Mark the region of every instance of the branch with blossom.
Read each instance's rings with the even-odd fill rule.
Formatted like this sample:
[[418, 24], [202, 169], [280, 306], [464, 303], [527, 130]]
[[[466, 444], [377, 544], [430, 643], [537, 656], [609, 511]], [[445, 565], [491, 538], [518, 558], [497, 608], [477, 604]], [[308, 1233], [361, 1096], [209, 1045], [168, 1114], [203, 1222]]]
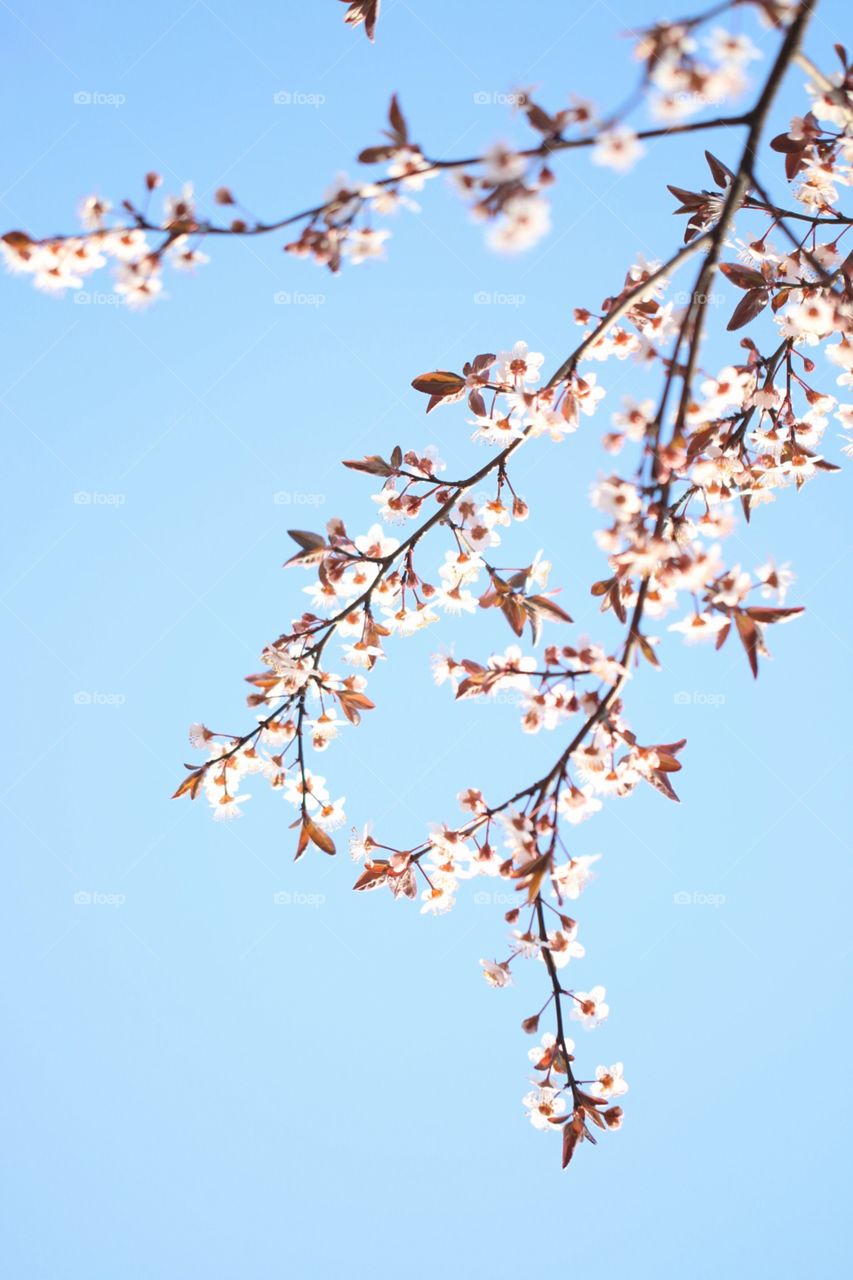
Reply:
[[[480, 961], [489, 986], [507, 988], [524, 960], [541, 962], [546, 978], [544, 1004], [521, 1022], [525, 1033], [538, 1035], [544, 1018], [551, 1027], [528, 1055], [535, 1076], [523, 1102], [534, 1128], [562, 1134], [562, 1165], [598, 1130], [619, 1129], [626, 1084], [621, 1062], [582, 1075], [569, 1029], [597, 1027], [610, 1014], [604, 986], [569, 984], [563, 971], [586, 956], [572, 906], [593, 879], [599, 855], [587, 853], [574, 832], [611, 798], [626, 798], [645, 783], [673, 802], [685, 739], [662, 741], [630, 728], [624, 698], [640, 665], [660, 666], [658, 622], [688, 640], [739, 644], [754, 676], [766, 651], [766, 631], [803, 613], [787, 602], [790, 568], [768, 562], [751, 571], [723, 556], [724, 538], [778, 493], [839, 470], [820, 449], [831, 414], [850, 431], [853, 408], [819, 385], [818, 348], [838, 370], [838, 386], [853, 388], [853, 259], [842, 243], [853, 220], [839, 208], [839, 189], [850, 184], [853, 155], [853, 71], [842, 47], [834, 78], [807, 64], [809, 108], [769, 144], [796, 208], [781, 206], [756, 175], [768, 119], [786, 72], [803, 58], [801, 42], [818, 0], [763, 1], [756, 7], [781, 32], [777, 52], [750, 111], [727, 119], [747, 132], [732, 166], [706, 151], [711, 188], [670, 187], [686, 220], [684, 242], [664, 263], [633, 263], [601, 308], [576, 307], [581, 334], [567, 358], [543, 381], [543, 359], [522, 341], [503, 351], [476, 353], [457, 370], [428, 370], [412, 380], [430, 412], [465, 406], [474, 443], [491, 451], [468, 475], [449, 480], [435, 448], [413, 445], [346, 461], [345, 466], [376, 481], [376, 521], [354, 536], [337, 517], [322, 532], [295, 530], [289, 566], [309, 572], [307, 608], [262, 653], [263, 670], [248, 677], [254, 722], [243, 734], [192, 726], [191, 741], [207, 758], [190, 766], [175, 795], [206, 796], [217, 821], [239, 817], [248, 799], [243, 782], [262, 778], [292, 806], [296, 859], [314, 848], [333, 856], [346, 808], [315, 769], [315, 758], [374, 707], [368, 679], [393, 642], [459, 614], [498, 610], [513, 634], [510, 647], [483, 660], [437, 655], [434, 676], [460, 699], [514, 697], [524, 733], [556, 733], [563, 742], [547, 770], [506, 797], [487, 796], [474, 780], [460, 780], [461, 822], [437, 824], [424, 839], [404, 847], [388, 844], [367, 826], [350, 840], [358, 892], [384, 888], [435, 916], [451, 909], [464, 882], [483, 876], [509, 883], [518, 894], [505, 955]], [[78, 242], [98, 253], [113, 236], [164, 235], [159, 257], [207, 234], [256, 234], [302, 220], [300, 239], [288, 247], [336, 267], [357, 234], [357, 217], [443, 168], [459, 169], [461, 186], [493, 227], [496, 248], [549, 183], [547, 157], [564, 148], [592, 146], [620, 165], [628, 147], [621, 122], [569, 139], [564, 133], [593, 120], [578, 107], [547, 117], [525, 94], [521, 106], [544, 140], [535, 148], [461, 161], [431, 162], [412, 143], [397, 101], [392, 99], [388, 143], [361, 155], [365, 163], [390, 162], [392, 173], [370, 189], [343, 186], [326, 204], [278, 224], [201, 225], [187, 202], [160, 225], [130, 207], [131, 224], [111, 231], [99, 222]], [[615, 645], [565, 632], [574, 625], [541, 552], [505, 563], [502, 540], [531, 514], [515, 475], [516, 454], [543, 437], [562, 443], [600, 410], [606, 390], [591, 367], [629, 360], [659, 378], [657, 394], [614, 410], [602, 442], [609, 457], [637, 456], [593, 484], [590, 501], [604, 522], [596, 537], [608, 567], [589, 590], [621, 628]], [[684, 83], [708, 85], [695, 48], [700, 24], [738, 6], [736, 0], [691, 19], [640, 32], [642, 91], [660, 102]], [[718, 275], [733, 289], [727, 332], [746, 330], [727, 365], [712, 372], [701, 364], [712, 289]], [[752, 57], [746, 36], [715, 35], [723, 69]], [[685, 305], [672, 293], [672, 280], [693, 258], [699, 262]], [[673, 127], [693, 131], [721, 124], [719, 119]], [[23, 257], [34, 251], [29, 240], [9, 250]]]
[[[589, 148], [594, 163], [622, 172], [643, 156], [643, 142], [667, 136], [748, 125], [748, 114], [717, 114], [707, 119], [689, 120], [709, 106], [740, 97], [748, 87], [746, 68], [760, 54], [750, 39], [716, 26], [699, 45], [699, 33], [710, 22], [742, 6], [745, 0], [729, 0], [693, 17], [632, 32], [635, 58], [642, 68], [637, 86], [623, 105], [605, 116], [590, 103], [575, 99], [569, 107], [548, 112], [523, 89], [510, 96], [536, 136], [535, 145], [517, 150], [499, 141], [481, 155], [451, 159], [429, 157], [413, 137], [396, 95], [391, 98], [384, 142], [364, 148], [357, 158], [365, 166], [388, 165], [386, 177], [357, 183], [340, 173], [319, 202], [298, 212], [270, 220], [256, 217], [224, 186], [213, 194], [213, 204], [229, 211], [228, 220], [219, 222], [202, 211], [190, 185], [163, 198], [159, 214], [152, 207], [163, 181], [155, 171], [144, 175], [142, 199], [124, 198], [117, 209], [99, 195], [89, 196], [81, 205], [81, 231], [38, 238], [20, 229], [0, 237], [0, 247], [8, 270], [31, 276], [37, 288], [53, 293], [82, 289], [88, 276], [113, 264], [116, 294], [132, 308], [146, 307], [162, 293], [165, 266], [189, 272], [209, 261], [206, 251], [211, 237], [252, 237], [297, 227], [299, 233], [283, 246], [286, 253], [312, 260], [337, 274], [345, 261], [353, 264], [384, 257], [390, 229], [375, 220], [418, 207], [411, 196], [444, 171], [467, 204], [473, 219], [487, 223], [487, 243], [497, 251], [516, 252], [530, 248], [551, 230], [549, 189], [557, 179], [550, 161], [563, 152]], [[346, 21], [364, 25], [372, 40], [378, 11], [376, 0], [358, 0], [347, 9]], [[781, 27], [791, 9], [785, 0], [763, 0], [758, 6], [766, 23]], [[628, 124], [629, 115], [644, 101], [661, 124], [637, 131]]]

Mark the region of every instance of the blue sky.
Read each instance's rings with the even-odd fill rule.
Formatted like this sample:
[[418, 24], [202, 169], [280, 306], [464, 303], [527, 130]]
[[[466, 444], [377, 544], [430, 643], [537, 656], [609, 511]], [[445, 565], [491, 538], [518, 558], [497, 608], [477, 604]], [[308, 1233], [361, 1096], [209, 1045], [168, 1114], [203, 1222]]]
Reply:
[[[337, 458], [438, 442], [454, 476], [478, 458], [461, 408], [425, 418], [412, 376], [524, 338], [554, 367], [577, 340], [570, 308], [602, 300], [637, 253], [666, 254], [682, 236], [664, 185], [707, 182], [699, 146], [668, 139], [626, 178], [591, 166], [583, 154], [556, 160], [555, 232], [523, 259], [495, 258], [443, 182], [423, 193], [423, 213], [394, 221], [389, 263], [355, 268], [336, 279], [281, 253], [281, 238], [218, 245], [197, 277], [170, 276], [167, 300], [144, 314], [47, 298], [7, 278], [2, 409], [7, 431], [3, 606], [9, 722], [3, 741], [2, 1003], [10, 1035], [4, 1103], [2, 1264], [13, 1280], [296, 1276], [512, 1276], [545, 1264], [587, 1277], [835, 1274], [849, 1256], [841, 1197], [852, 1127], [842, 1082], [849, 1050], [849, 773], [850, 547], [846, 474], [783, 495], [729, 546], [745, 565], [792, 560], [805, 619], [770, 636], [774, 657], [754, 684], [741, 654], [686, 651], [669, 636], [663, 673], [646, 672], [630, 691], [630, 722], [650, 741], [688, 737], [679, 808], [651, 793], [613, 804], [579, 831], [580, 852], [605, 854], [579, 912], [587, 954], [576, 980], [607, 985], [612, 1017], [580, 1045], [587, 1063], [626, 1061], [628, 1122], [561, 1177], [556, 1144], [524, 1121], [528, 1044], [517, 1024], [541, 1002], [535, 974], [506, 992], [486, 989], [477, 962], [504, 949], [500, 908], [471, 898], [435, 922], [381, 895], [354, 898], [350, 862], [313, 855], [293, 866], [289, 810], [259, 788], [241, 823], [212, 825], [205, 807], [170, 802], [193, 719], [235, 730], [247, 724], [242, 678], [300, 605], [303, 577], [282, 574], [287, 529], [342, 515], [356, 532], [372, 522], [371, 483], [338, 467]], [[415, 136], [432, 154], [472, 154], [495, 139], [525, 136], [499, 98], [524, 83], [555, 107], [572, 92], [621, 101], [633, 72], [620, 30], [659, 15], [645, 3], [429, 5], [387, 0], [376, 47], [342, 25], [342, 5], [152, 1], [143, 8], [45, 3], [0, 7], [7, 72], [0, 83], [7, 134], [0, 170], [3, 225], [42, 234], [71, 228], [82, 195], [135, 196], [146, 169], [205, 194], [225, 183], [262, 217], [304, 207], [378, 135], [391, 91], [399, 90]], [[373, 683], [379, 710], [329, 750], [324, 767], [356, 824], [373, 817], [391, 841], [417, 838], [430, 820], [454, 817], [456, 791], [474, 783], [498, 795], [553, 754], [555, 741], [521, 737], [512, 707], [458, 704], [431, 686], [428, 658], [441, 641], [480, 658], [507, 637], [480, 617], [400, 643]], [[602, 467], [599, 418], [560, 447], [541, 441], [518, 459], [533, 517], [512, 536], [515, 564], [544, 546], [581, 633], [612, 639], [584, 586], [601, 572], [587, 487]], [[843, 0], [822, 0], [810, 44], [826, 65], [845, 26]], [[647, 374], [605, 367], [606, 409], [652, 385]], [[802, 106], [795, 74], [776, 115], [779, 128]], [[731, 161], [740, 139], [726, 132], [710, 145]], [[74, 104], [78, 93], [122, 97], [120, 105]], [[281, 290], [313, 296], [314, 304], [276, 305]], [[705, 362], [721, 364], [730, 348], [712, 340]]]

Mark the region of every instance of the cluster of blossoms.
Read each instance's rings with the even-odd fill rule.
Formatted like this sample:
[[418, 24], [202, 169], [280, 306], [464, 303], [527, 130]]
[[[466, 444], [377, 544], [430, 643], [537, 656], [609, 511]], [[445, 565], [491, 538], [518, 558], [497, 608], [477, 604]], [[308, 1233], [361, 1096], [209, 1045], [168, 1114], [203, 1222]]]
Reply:
[[[306, 767], [306, 750], [324, 751], [346, 722], [358, 724], [361, 713], [374, 705], [365, 693], [367, 673], [385, 656], [383, 642], [390, 636], [408, 636], [439, 620], [441, 613], [453, 615], [498, 606], [519, 634], [527, 623], [536, 637], [544, 621], [571, 621], [546, 588], [550, 566], [539, 554], [525, 567], [502, 571], [487, 558], [501, 544], [500, 530], [527, 517], [527, 505], [515, 491], [502, 460], [527, 436], [545, 431], [543, 415], [558, 413], [538, 403], [563, 405], [558, 416], [564, 432], [577, 425], [563, 417], [571, 398], [570, 385], [582, 385], [580, 404], [593, 404], [592, 385], [566, 383], [560, 398], [533, 390], [543, 358], [520, 341], [510, 351], [475, 357], [463, 375], [424, 375], [416, 384], [443, 377], [464, 389], [450, 393], [443, 383], [441, 399], [457, 399], [465, 393], [476, 415], [474, 438], [489, 443], [483, 423], [518, 418], [519, 425], [498, 457], [494, 490], [476, 493], [472, 479], [449, 483], [441, 478], [445, 465], [431, 446], [421, 451], [394, 449], [388, 461], [376, 455], [346, 463], [351, 469], [383, 479], [375, 499], [383, 522], [352, 538], [340, 518], [329, 519], [324, 534], [291, 531], [298, 548], [287, 564], [312, 570], [314, 580], [304, 588], [310, 607], [261, 653], [266, 670], [247, 678], [254, 688], [247, 701], [258, 711], [257, 725], [245, 735], [216, 734], [202, 725], [192, 726], [191, 745], [207, 751], [209, 758], [200, 768], [192, 767], [178, 794], [206, 794], [218, 820], [240, 816], [248, 796], [239, 789], [245, 775], [259, 774], [300, 810], [302, 824], [316, 844], [314, 825], [327, 833], [343, 822], [343, 800], [331, 802], [323, 782]], [[439, 521], [450, 531], [452, 545], [428, 580], [415, 565], [415, 548], [427, 527]], [[340, 659], [358, 672], [344, 677], [328, 671], [321, 659], [333, 635], [340, 643]], [[384, 526], [420, 520], [426, 511], [433, 513], [404, 541], [388, 534]], [[491, 397], [490, 417], [483, 397]]]
[[[528, 958], [546, 973], [551, 994], [521, 1026], [535, 1036], [546, 1012], [555, 1026], [528, 1055], [536, 1076], [523, 1102], [535, 1129], [562, 1133], [564, 1166], [593, 1131], [619, 1128], [626, 1085], [621, 1062], [579, 1077], [567, 1026], [596, 1027], [610, 1014], [604, 987], [574, 988], [565, 979], [586, 957], [578, 923], [566, 910], [592, 880], [599, 855], [575, 849], [576, 827], [644, 783], [672, 801], [684, 741], [640, 740], [624, 716], [623, 693], [640, 660], [659, 666], [658, 622], [689, 641], [738, 639], [756, 676], [768, 629], [802, 612], [786, 603], [792, 572], [769, 561], [751, 571], [725, 561], [721, 547], [737, 518], [837, 467], [823, 455], [823, 437], [831, 418], [853, 430], [853, 406], [816, 385], [818, 347], [836, 367], [838, 387], [853, 388], [853, 259], [842, 242], [853, 221], [836, 206], [853, 173], [853, 73], [839, 45], [840, 73], [810, 73], [810, 109], [773, 141], [798, 208], [782, 209], [755, 178], [755, 150], [783, 73], [796, 56], [814, 0], [754, 0], [764, 20], [784, 34], [757, 105], [743, 117], [673, 126], [673, 131], [741, 124], [750, 130], [735, 170], [706, 152], [713, 189], [670, 188], [687, 218], [684, 246], [665, 263], [637, 261], [598, 310], [576, 308], [582, 338], [561, 368], [543, 380], [543, 358], [521, 342], [499, 354], [481, 353], [456, 371], [432, 370], [413, 380], [428, 409], [464, 404], [474, 444], [485, 446], [485, 461], [464, 479], [449, 480], [435, 449], [401, 449], [344, 463], [382, 483], [373, 497], [379, 521], [354, 538], [337, 518], [322, 533], [290, 532], [299, 548], [287, 563], [313, 572], [306, 610], [262, 653], [263, 672], [248, 677], [256, 723], [242, 736], [192, 726], [191, 743], [208, 757], [190, 770], [175, 794], [206, 795], [217, 818], [237, 817], [245, 800], [243, 776], [260, 775], [295, 808], [296, 858], [312, 845], [331, 855], [345, 809], [308, 762], [373, 705], [365, 689], [390, 637], [406, 637], [450, 615], [497, 609], [514, 635], [512, 646], [481, 661], [442, 654], [434, 662], [434, 677], [461, 698], [512, 696], [525, 734], [568, 729], [569, 739], [545, 775], [496, 801], [473, 784], [460, 793], [461, 822], [436, 826], [419, 844], [402, 848], [382, 842], [367, 826], [351, 840], [359, 892], [384, 887], [434, 916], [451, 910], [464, 883], [479, 877], [511, 885], [519, 903], [507, 912], [508, 955], [480, 963], [488, 985], [505, 989]], [[7, 259], [46, 287], [67, 288], [109, 256], [120, 259], [128, 301], [145, 301], [157, 292], [163, 261], [199, 262], [198, 241], [207, 234], [255, 234], [303, 223], [287, 250], [330, 267], [381, 255], [386, 237], [369, 219], [412, 203], [406, 193], [447, 168], [498, 249], [526, 247], [549, 228], [550, 157], [563, 149], [590, 146], [594, 162], [624, 170], [641, 154], [642, 140], [669, 130], [631, 131], [621, 116], [602, 121], [586, 102], [549, 114], [522, 92], [516, 99], [540, 140], [524, 152], [501, 145], [470, 161], [432, 162], [412, 139], [396, 98], [391, 103], [386, 141], [361, 153], [361, 163], [388, 165], [387, 176], [364, 187], [339, 178], [318, 208], [272, 225], [245, 218], [226, 189], [215, 200], [240, 212], [226, 229], [200, 219], [189, 191], [167, 203], [161, 223], [125, 203], [130, 225], [114, 225], [104, 202], [87, 201], [85, 235], [39, 243], [16, 231], [2, 240]], [[590, 592], [621, 626], [615, 644], [579, 637], [534, 652], [545, 624], [573, 623], [547, 583], [551, 567], [539, 552], [510, 567], [495, 563], [502, 539], [530, 514], [509, 475], [515, 451], [542, 436], [560, 442], [600, 411], [605, 391], [589, 367], [613, 360], [661, 374], [660, 394], [613, 406], [602, 442], [612, 470], [592, 485], [590, 501], [605, 523], [595, 536], [608, 568]], [[644, 88], [655, 116], [668, 123], [740, 91], [756, 50], [746, 35], [699, 29], [739, 0], [698, 17], [637, 32]], [[700, 361], [711, 287], [718, 270], [740, 296], [727, 323], [730, 332], [760, 322], [727, 365], [714, 373]], [[692, 291], [670, 296], [670, 278], [695, 254], [702, 264]], [[375, 30], [378, 0], [353, 0], [345, 20]], [[421, 543], [439, 525], [448, 537], [440, 559], [425, 568]], [[332, 639], [351, 675], [327, 669]], [[734, 222], [758, 223], [747, 239], [734, 238]], [[612, 460], [636, 454], [631, 468]]]
[[[568, 107], [547, 111], [523, 89], [509, 96], [535, 133], [535, 144], [521, 149], [499, 142], [471, 160], [429, 159], [412, 137], [396, 96], [391, 99], [384, 142], [363, 149], [357, 158], [363, 165], [387, 165], [385, 175], [374, 182], [354, 181], [343, 173], [334, 180], [316, 207], [278, 220], [261, 221], [242, 207], [227, 187], [217, 188], [212, 202], [231, 211], [229, 220], [218, 224], [202, 212], [190, 186], [164, 199], [158, 217], [151, 207], [152, 194], [163, 184], [157, 172], [145, 174], [143, 201], [122, 200], [117, 211], [101, 196], [91, 195], [82, 203], [80, 232], [38, 239], [19, 229], [0, 236], [0, 251], [9, 270], [31, 276], [38, 289], [54, 293], [82, 289], [90, 275], [111, 263], [115, 268], [115, 294], [133, 308], [146, 307], [162, 293], [164, 266], [187, 270], [209, 261], [200, 246], [211, 236], [263, 235], [296, 225], [300, 233], [284, 245], [284, 251], [338, 272], [345, 260], [353, 264], [384, 257], [390, 228], [373, 226], [375, 218], [418, 208], [409, 193], [421, 190], [427, 181], [445, 171], [469, 205], [473, 218], [488, 223], [487, 244], [500, 251], [527, 250], [551, 230], [551, 211], [546, 192], [556, 179], [549, 160], [556, 151], [589, 147], [593, 162], [622, 173], [643, 156], [643, 140], [680, 127], [676, 121], [739, 96], [746, 86], [745, 68], [759, 54], [747, 36], [716, 27], [701, 43], [711, 62], [699, 59], [699, 30], [717, 12], [716, 8], [685, 23], [660, 23], [636, 34], [635, 54], [643, 68], [640, 90], [650, 91], [651, 112], [666, 126], [638, 132], [620, 116], [604, 118], [590, 102], [574, 98]], [[803, 166], [802, 189], [814, 193], [826, 188], [823, 156], [829, 143], [810, 112], [792, 138], [808, 152], [821, 148], [821, 160]], [[379, 0], [353, 0], [345, 21], [364, 25], [372, 40], [379, 9]], [[843, 113], [831, 95], [819, 94], [814, 109], [819, 118], [832, 121]], [[776, 26], [785, 20], [784, 4], [761, 3], [762, 16]], [[707, 127], [724, 122], [707, 120]]]
[[739, 97], [747, 87], [746, 68], [762, 55], [749, 37], [717, 27], [701, 40], [696, 33], [699, 23], [695, 22], [657, 24], [643, 32], [634, 50], [635, 57], [642, 62], [650, 86], [649, 107], [653, 116], [665, 123], [671, 123], [688, 117], [709, 106], [718, 106], [727, 99]]
[[[185, 187], [181, 194], [164, 198], [161, 223], [150, 224], [147, 213], [123, 202], [123, 214], [133, 216], [130, 223], [116, 217], [109, 202], [94, 195], [86, 198], [80, 209], [81, 233], [36, 241], [24, 232], [12, 231], [0, 238], [0, 248], [7, 268], [14, 273], [30, 274], [37, 289], [52, 293], [83, 289], [91, 274], [112, 263], [115, 269], [115, 293], [132, 308], [145, 307], [161, 293], [164, 264], [187, 272], [209, 260], [198, 246], [202, 228], [194, 205], [192, 187]], [[152, 172], [145, 176], [146, 200], [162, 184], [161, 176]], [[231, 198], [224, 188], [218, 195], [227, 204]], [[157, 236], [157, 244], [152, 243], [151, 231]]]

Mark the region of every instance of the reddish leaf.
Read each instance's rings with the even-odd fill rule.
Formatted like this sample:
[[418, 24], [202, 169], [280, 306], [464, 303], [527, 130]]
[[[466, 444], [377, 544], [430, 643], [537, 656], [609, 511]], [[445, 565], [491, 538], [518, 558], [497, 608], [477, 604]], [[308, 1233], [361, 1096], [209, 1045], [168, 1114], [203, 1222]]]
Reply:
[[667, 798], [679, 804], [679, 798], [668, 779], [666, 772], [662, 770], [654, 770], [648, 775], [643, 775], [644, 779], [652, 786]]
[[405, 144], [408, 140], [408, 132], [407, 125], [399, 104], [396, 93], [392, 96], [389, 108], [389, 120], [396, 139], [401, 144]]
[[727, 331], [733, 331], [739, 329], [753, 320], [763, 309], [767, 304], [769, 296], [766, 288], [754, 288], [747, 291], [733, 313], [727, 325]]
[[188, 793], [192, 799], [195, 799], [203, 780], [205, 769], [199, 769], [186, 777], [179, 786], [171, 798], [178, 798]]
[[370, 164], [381, 163], [391, 159], [396, 154], [397, 148], [389, 145], [378, 145], [363, 149], [357, 156], [358, 161], [363, 164]]
[[348, 468], [359, 472], [386, 477], [393, 475], [393, 468], [378, 455], [369, 455], [360, 460], [343, 460], [343, 465]]
[[417, 884], [414, 870], [410, 865], [399, 876], [389, 872], [388, 883], [394, 898], [403, 897], [414, 899], [417, 895]]
[[2, 240], [12, 249], [20, 251], [25, 249], [33, 243], [30, 237], [25, 233], [18, 231], [11, 231], [6, 233], [2, 236]]
[[528, 615], [521, 601], [512, 594], [506, 594], [500, 602], [499, 606], [511, 628], [518, 638], [522, 635]]
[[345, 23], [356, 26], [364, 22], [366, 35], [370, 41], [374, 40], [376, 24], [379, 16], [381, 0], [343, 0], [344, 3], [350, 3], [344, 18]]
[[571, 623], [574, 622], [570, 615], [549, 597], [538, 595], [527, 597], [527, 605], [545, 617], [555, 621]]
[[719, 189], [724, 189], [733, 179], [734, 175], [730, 169], [710, 152], [706, 150], [704, 154], [713, 178]]
[[759, 271], [739, 263], [721, 263], [720, 269], [727, 279], [737, 287], [742, 289], [761, 288], [766, 287], [766, 281]]
[[648, 662], [655, 668], [660, 668], [660, 662], [656, 655], [652, 646], [645, 637], [638, 635], [638, 641], [641, 652]]
[[481, 392], [474, 388], [470, 393], [468, 399], [468, 404], [473, 413], [478, 416], [486, 416], [486, 405]]
[[341, 690], [336, 692], [337, 698], [348, 721], [355, 725], [360, 723], [360, 711], [374, 709], [376, 705], [364, 694], [354, 691]]
[[805, 612], [803, 607], [778, 608], [755, 606], [745, 610], [749, 617], [761, 624], [771, 624], [786, 621]]
[[442, 399], [449, 396], [457, 395], [465, 388], [465, 380], [461, 375], [451, 372], [438, 370], [420, 375], [412, 381], [413, 388], [425, 394]]
[[302, 822], [299, 835], [296, 852], [294, 860], [299, 860], [303, 855], [310, 841], [310, 834], [308, 828], [308, 824], [307, 819]]
[[[313, 844], [327, 854], [333, 856], [336, 852], [336, 847], [330, 836], [308, 817], [305, 817], [303, 825], [303, 833], [306, 832], [308, 837]], [[300, 843], [301, 845], [302, 836], [300, 836]]]
[[579, 1143], [584, 1136], [585, 1128], [582, 1113], [577, 1110], [572, 1117], [563, 1127], [562, 1154], [562, 1168], [565, 1169], [569, 1164]]
[[758, 677], [758, 658], [760, 638], [758, 628], [754, 620], [745, 613], [739, 610], [734, 613], [737, 630], [747, 656], [754, 677]]
[[325, 538], [321, 535], [310, 532], [297, 530], [288, 530], [288, 535], [304, 550], [315, 550], [326, 547]]
[[367, 865], [353, 886], [354, 890], [364, 891], [376, 888], [383, 884], [387, 878], [389, 866], [386, 861], [378, 861]]

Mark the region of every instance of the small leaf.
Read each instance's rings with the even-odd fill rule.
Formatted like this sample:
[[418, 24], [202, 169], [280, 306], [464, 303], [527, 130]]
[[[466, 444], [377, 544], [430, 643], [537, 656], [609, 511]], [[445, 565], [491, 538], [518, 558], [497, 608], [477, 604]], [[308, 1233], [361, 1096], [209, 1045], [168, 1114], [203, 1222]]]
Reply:
[[457, 395], [465, 388], [465, 380], [461, 375], [451, 372], [438, 370], [420, 375], [412, 381], [412, 387], [416, 390], [425, 394], [442, 399], [449, 396]]
[[766, 281], [759, 271], [739, 263], [723, 263], [719, 265], [721, 271], [732, 284], [741, 289], [762, 288], [766, 287]]
[[354, 26], [364, 23], [367, 36], [370, 41], [374, 41], [376, 24], [379, 16], [381, 0], [343, 0], [344, 4], [349, 2], [349, 6], [344, 18], [345, 23]]
[[660, 662], [652, 646], [646, 637], [638, 634], [637, 638], [642, 654], [653, 667], [660, 668]]
[[302, 823], [300, 829], [296, 852], [294, 860], [299, 860], [303, 855], [309, 843], [310, 835], [308, 828], [308, 821], [306, 818]]
[[735, 331], [752, 321], [763, 309], [767, 304], [769, 295], [766, 287], [750, 289], [746, 292], [733, 313], [727, 325], [727, 331]]
[[336, 852], [336, 847], [331, 837], [310, 818], [306, 816], [303, 825], [303, 831], [307, 831], [307, 834], [313, 844], [327, 854], [333, 856]]
[[190, 795], [191, 799], [195, 799], [203, 780], [205, 769], [199, 769], [188, 775], [181, 783], [171, 798], [178, 798], [186, 794]]
[[760, 624], [773, 624], [788, 621], [804, 612], [804, 607], [775, 608], [771, 607], [754, 606], [744, 610], [750, 617]]
[[732, 181], [734, 176], [731, 170], [721, 161], [710, 152], [706, 150], [704, 154], [713, 178], [719, 189], [723, 189]]
[[744, 612], [737, 610], [734, 615], [737, 630], [747, 656], [754, 677], [758, 677], [758, 657], [760, 637], [755, 621]]
[[387, 477], [393, 474], [393, 468], [378, 455], [369, 455], [360, 460], [343, 460], [343, 465], [350, 469], [369, 474]]
[[387, 878], [389, 865], [386, 861], [378, 861], [367, 865], [353, 886], [354, 890], [362, 891], [374, 889], [384, 883]]
[[2, 240], [11, 248], [18, 251], [24, 250], [33, 243], [30, 237], [25, 233], [18, 231], [11, 231], [2, 235]]
[[389, 886], [394, 898], [403, 897], [414, 899], [417, 895], [417, 884], [414, 870], [410, 865], [399, 875], [389, 874]]
[[666, 797], [676, 803], [680, 802], [678, 796], [669, 781], [666, 772], [662, 770], [653, 770], [650, 774], [642, 776], [648, 783]]
[[391, 159], [395, 155], [397, 148], [387, 145], [378, 145], [363, 149], [358, 155], [357, 160], [363, 164], [370, 164], [381, 163]]
[[585, 1127], [581, 1113], [576, 1111], [572, 1117], [563, 1127], [562, 1152], [562, 1169], [567, 1168], [578, 1146], [584, 1135]]
[[389, 121], [397, 139], [401, 144], [405, 144], [408, 140], [408, 131], [405, 119], [401, 110], [396, 93], [392, 96], [389, 108]]
[[321, 535], [306, 531], [296, 530], [288, 530], [288, 535], [304, 550], [315, 550], [326, 547], [325, 538]]
[[550, 620], [568, 623], [572, 623], [574, 619], [551, 598], [541, 595], [527, 596], [526, 605]]

